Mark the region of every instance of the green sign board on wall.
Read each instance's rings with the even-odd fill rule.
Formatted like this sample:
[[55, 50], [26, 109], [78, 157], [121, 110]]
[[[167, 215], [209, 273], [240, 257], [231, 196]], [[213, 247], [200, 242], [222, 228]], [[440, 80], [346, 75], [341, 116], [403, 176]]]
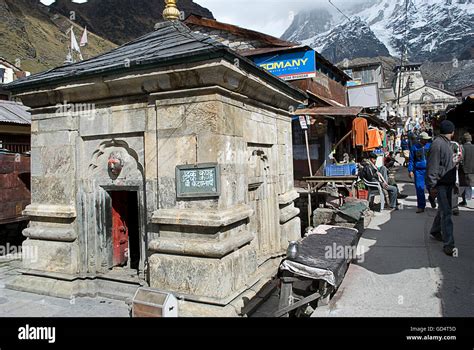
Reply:
[[208, 163], [206, 164], [176, 166], [176, 175], [177, 197], [182, 198], [218, 197], [220, 194], [220, 172], [219, 165], [215, 163]]

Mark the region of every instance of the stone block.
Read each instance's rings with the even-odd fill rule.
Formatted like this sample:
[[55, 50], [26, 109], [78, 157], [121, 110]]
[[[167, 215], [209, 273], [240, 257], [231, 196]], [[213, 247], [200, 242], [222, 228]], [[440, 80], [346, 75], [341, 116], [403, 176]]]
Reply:
[[150, 273], [150, 287], [196, 297], [213, 299], [217, 301], [228, 298], [245, 287], [245, 284], [248, 280], [255, 272], [257, 268], [256, 254], [254, 250], [247, 246], [228, 255], [221, 259], [214, 259], [172, 255], [156, 254], [151, 255], [149, 259]]
[[[41, 171], [41, 175], [46, 176], [73, 176], [73, 171], [75, 168], [74, 164], [75, 162], [75, 149], [71, 146], [64, 146], [60, 148], [56, 147], [50, 147], [46, 146], [40, 148], [40, 153], [39, 155]], [[35, 171], [35, 175], [38, 175], [38, 167]], [[35, 148], [36, 152], [39, 149]], [[35, 155], [37, 154], [35, 151]]]
[[171, 177], [163, 176], [158, 179], [159, 197], [160, 208], [165, 209], [171, 209], [175, 207], [177, 199], [176, 190], [175, 176]]
[[232, 136], [243, 137], [244, 131], [244, 123], [242, 123], [242, 114], [243, 110], [237, 106], [227, 103], [223, 103], [221, 107], [222, 109], [222, 116], [219, 120], [218, 128], [217, 132], [221, 134]]
[[281, 249], [286, 250], [290, 241], [296, 241], [300, 239], [301, 239], [301, 221], [299, 217], [294, 217], [294, 218], [280, 225], [281, 229]]
[[135, 133], [140, 132], [144, 132], [146, 128], [146, 109], [136, 109], [120, 111], [113, 111], [110, 117], [111, 119], [109, 123], [110, 128], [109, 133], [112, 134]]
[[109, 125], [111, 121], [110, 114], [111, 116], [111, 110], [102, 108], [96, 111], [93, 115], [83, 116], [79, 116], [79, 131], [81, 136], [94, 136], [98, 134], [105, 133], [111, 129]]
[[329, 225], [333, 223], [334, 221], [335, 215], [335, 211], [331, 209], [327, 208], [317, 208], [317, 209], [313, 211], [313, 227], [315, 227], [319, 225]]
[[155, 132], [146, 132], [144, 135], [144, 151], [146, 168], [145, 169], [145, 175], [146, 179], [157, 179], [157, 141]]
[[146, 108], [136, 109], [124, 109], [108, 107], [106, 108], [98, 108], [86, 115], [79, 115], [79, 129], [81, 136], [91, 136], [130, 133], [144, 132], [146, 128], [146, 118], [147, 112]]
[[32, 147], [31, 150], [31, 157], [34, 161], [31, 162], [31, 175], [34, 176], [42, 176], [44, 175], [43, 168], [43, 162], [41, 154], [42, 147]]
[[38, 125], [38, 131], [41, 132], [67, 131], [72, 130], [77, 130], [78, 127], [77, 122], [78, 119], [70, 115], [70, 116], [57, 117], [46, 119], [44, 119], [37, 121]]
[[184, 136], [172, 138], [162, 138], [158, 139], [158, 162], [159, 166], [158, 171], [158, 177], [164, 177], [175, 178], [176, 165], [192, 164], [196, 164], [196, 136], [192, 135], [188, 136]]
[[62, 131], [58, 131], [54, 132], [46, 132], [38, 134], [32, 134], [31, 141], [32, 147], [55, 146], [59, 146], [70, 145], [77, 134], [76, 132]]
[[39, 129], [39, 122], [34, 120], [31, 123], [31, 133], [38, 133]]
[[197, 137], [197, 155], [198, 163], [216, 163], [218, 158], [219, 153], [222, 142], [221, 136], [208, 132], [199, 134]]
[[76, 243], [60, 242], [27, 239], [22, 246], [24, 256], [23, 261], [23, 268], [55, 273], [76, 274], [79, 268], [79, 248]]
[[32, 198], [34, 202], [39, 203], [63, 205], [68, 205], [75, 202], [75, 188], [74, 179], [70, 176], [54, 176], [42, 177], [32, 176], [31, 181], [31, 188]]

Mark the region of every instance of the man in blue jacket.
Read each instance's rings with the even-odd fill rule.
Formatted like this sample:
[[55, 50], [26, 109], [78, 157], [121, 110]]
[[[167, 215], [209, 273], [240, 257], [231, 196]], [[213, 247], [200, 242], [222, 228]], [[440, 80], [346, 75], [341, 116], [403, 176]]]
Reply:
[[426, 132], [422, 132], [419, 136], [419, 142], [415, 143], [411, 148], [410, 153], [410, 157], [408, 166], [408, 170], [410, 178], [414, 178], [415, 185], [417, 197], [417, 209], [416, 213], [423, 213], [426, 207], [425, 186], [425, 180], [427, 160], [428, 153], [431, 146], [431, 139]]

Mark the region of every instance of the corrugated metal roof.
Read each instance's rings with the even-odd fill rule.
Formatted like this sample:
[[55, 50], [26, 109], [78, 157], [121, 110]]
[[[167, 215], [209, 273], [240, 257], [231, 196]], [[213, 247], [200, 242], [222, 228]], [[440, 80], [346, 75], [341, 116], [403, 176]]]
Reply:
[[9, 123], [27, 125], [31, 125], [31, 115], [29, 112], [30, 108], [22, 104], [11, 101], [0, 101], [0, 123]]
[[166, 66], [192, 61], [194, 59], [202, 61], [218, 57], [227, 57], [233, 61], [236, 57], [241, 61], [241, 65], [251, 70], [259, 76], [274, 85], [278, 85], [281, 89], [298, 98], [308, 98], [305, 93], [256, 66], [252, 61], [240, 55], [208, 36], [192, 32], [187, 26], [178, 21], [166, 21], [156, 25], [155, 31], [147, 34], [131, 42], [121, 46], [109, 52], [87, 60], [53, 69], [18, 80], [6, 85], [6, 88], [15, 92], [41, 86], [51, 85], [59, 82], [70, 81], [89, 76], [94, 76], [104, 73], [120, 72], [133, 70], [146, 69], [151, 67]]

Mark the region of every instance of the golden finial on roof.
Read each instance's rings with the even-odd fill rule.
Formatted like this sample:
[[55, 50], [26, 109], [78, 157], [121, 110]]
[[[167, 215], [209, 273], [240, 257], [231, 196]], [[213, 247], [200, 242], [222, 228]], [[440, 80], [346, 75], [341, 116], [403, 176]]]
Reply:
[[163, 12], [163, 18], [166, 20], [178, 20], [180, 17], [180, 12], [177, 7], [177, 0], [165, 0], [165, 4], [166, 4], [165, 8]]

